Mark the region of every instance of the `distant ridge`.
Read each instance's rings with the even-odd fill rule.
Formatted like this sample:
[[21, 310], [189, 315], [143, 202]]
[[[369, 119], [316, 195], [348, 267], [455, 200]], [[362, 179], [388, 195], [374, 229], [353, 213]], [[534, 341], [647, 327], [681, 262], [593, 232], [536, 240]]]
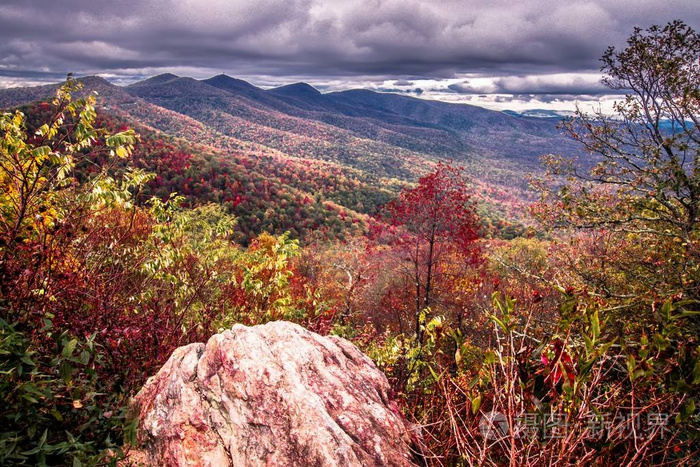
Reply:
[[316, 97], [321, 95], [321, 92], [307, 83], [300, 82], [268, 90], [269, 93], [290, 97], [301, 98]]
[[146, 80], [132, 84], [126, 87], [127, 91], [140, 97], [149, 98], [162, 98], [185, 97], [192, 98], [215, 97], [223, 97], [227, 95], [218, 88], [209, 85], [202, 81], [187, 77], [181, 77], [171, 74], [163, 74]]
[[[30, 103], [36, 101], [52, 99], [55, 95], [56, 91], [63, 83], [51, 84], [33, 87], [23, 87], [0, 90], [0, 109], [17, 106]], [[75, 79], [83, 84], [84, 88], [78, 95], [83, 95], [89, 92], [97, 91], [100, 97], [97, 104], [101, 106], [100, 99], [108, 98], [110, 99], [115, 98], [119, 101], [130, 101], [134, 99], [128, 94], [124, 88], [112, 84], [107, 80], [99, 76], [89, 75], [91, 76], [77, 77]]]
[[[470, 105], [433, 101], [402, 95], [361, 89], [324, 93], [306, 83], [295, 83], [267, 90], [261, 89], [246, 81], [222, 74], [201, 80], [164, 73], [124, 87], [113, 86], [101, 78], [85, 77], [90, 87], [99, 88], [100, 93], [115, 93], [123, 104], [129, 102], [125, 93], [190, 117], [227, 135], [257, 144], [269, 145], [276, 150], [298, 152], [303, 156], [332, 160], [358, 161], [371, 156], [379, 160], [387, 158], [395, 162], [380, 165], [383, 175], [400, 174], [404, 177], [411, 172], [405, 162], [412, 157], [447, 158], [464, 161], [477, 157], [516, 161], [519, 166], [537, 170], [541, 154], [564, 152], [575, 153], [578, 147], [562, 135], [557, 126], [559, 118], [534, 118], [509, 112], [498, 112]], [[1, 92], [0, 105], [16, 105], [31, 95], [33, 100], [48, 97], [55, 87]], [[297, 138], [308, 139], [304, 144]]]
[[170, 73], [164, 73], [135, 83], [128, 86], [130, 88], [135, 88], [148, 86], [161, 85], [179, 79], [180, 77], [174, 74]]
[[262, 92], [261, 89], [244, 80], [231, 77], [225, 74], [221, 74], [208, 79], [202, 80], [202, 82], [218, 88], [231, 91], [246, 92]]
[[[540, 155], [551, 153], [576, 153], [579, 147], [557, 128], [558, 118], [534, 118], [494, 111], [466, 104], [449, 103], [363, 89], [323, 93], [309, 84], [300, 82], [266, 90], [240, 79], [223, 74], [202, 80], [165, 73], [122, 87], [112, 85], [102, 78], [85, 77], [86, 87], [97, 89], [103, 97], [109, 95], [115, 108], [136, 105], [138, 98], [195, 120], [225, 136], [295, 156], [337, 162], [359, 170], [369, 170], [377, 175], [408, 180], [420, 172], [420, 167], [439, 159], [448, 159], [463, 163], [487, 163], [499, 167], [509, 163], [514, 171], [538, 171]], [[48, 97], [55, 91], [55, 86], [0, 91], [0, 105], [7, 106]], [[167, 124], [158, 127], [167, 131]]]
[[501, 111], [510, 116], [518, 118], [526, 117], [529, 118], [551, 118], [560, 120], [574, 115], [574, 112], [560, 112], [555, 110], [537, 109], [530, 109], [519, 112], [511, 110], [507, 110]]
[[[122, 127], [132, 127], [145, 134], [142, 164], [158, 173], [158, 183], [200, 200], [227, 203], [240, 219], [240, 235], [247, 236], [270, 228], [303, 231], [315, 229], [329, 221], [338, 229], [359, 227], [362, 215], [374, 213], [390, 196], [431, 169], [438, 160], [447, 160], [465, 167], [472, 178], [475, 193], [493, 213], [498, 218], [515, 218], [524, 211], [517, 200], [527, 199], [527, 173], [540, 171], [539, 159], [544, 153], [578, 154], [578, 146], [557, 129], [558, 119], [523, 117], [464, 104], [448, 103], [362, 89], [323, 93], [306, 83], [296, 83], [267, 90], [224, 74], [201, 80], [166, 73], [126, 86], [116, 86], [99, 77], [78, 78], [85, 83], [85, 91], [99, 91], [98, 107], [105, 119], [116, 118]], [[0, 90], [0, 107], [8, 108], [50, 98], [60, 84], [37, 87]]]

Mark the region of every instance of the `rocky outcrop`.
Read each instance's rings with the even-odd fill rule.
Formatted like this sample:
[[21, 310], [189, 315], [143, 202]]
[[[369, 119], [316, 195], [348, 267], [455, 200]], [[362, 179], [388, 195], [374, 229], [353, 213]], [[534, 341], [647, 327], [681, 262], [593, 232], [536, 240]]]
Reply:
[[166, 466], [398, 466], [414, 465], [410, 449], [411, 437], [407, 426], [388, 396], [388, 384], [385, 377], [366, 356], [346, 340], [334, 336], [322, 337], [294, 324], [274, 321], [263, 326], [247, 327], [240, 325], [213, 337], [205, 344], [193, 344], [177, 349], [156, 376], [152, 377], [134, 399], [140, 412], [139, 440], [153, 465]]

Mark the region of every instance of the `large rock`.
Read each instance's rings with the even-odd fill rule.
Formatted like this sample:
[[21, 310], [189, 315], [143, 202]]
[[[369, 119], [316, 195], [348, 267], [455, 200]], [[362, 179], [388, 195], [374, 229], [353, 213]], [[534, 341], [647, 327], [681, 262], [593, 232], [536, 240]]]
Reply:
[[389, 386], [385, 377], [366, 356], [346, 340], [333, 336], [323, 337], [288, 322], [275, 322], [249, 328], [238, 324], [230, 330], [213, 336], [206, 344], [193, 344], [177, 349], [156, 376], [150, 379], [136, 397], [136, 406], [140, 411], [139, 442], [147, 452], [149, 463], [160, 466], [407, 466], [412, 465], [410, 431], [388, 395]]

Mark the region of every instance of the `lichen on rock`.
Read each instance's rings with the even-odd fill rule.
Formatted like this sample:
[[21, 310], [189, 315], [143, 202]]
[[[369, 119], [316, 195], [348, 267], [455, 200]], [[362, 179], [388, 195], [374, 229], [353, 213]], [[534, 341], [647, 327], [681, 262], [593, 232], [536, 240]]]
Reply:
[[347, 340], [333, 336], [321, 336], [289, 322], [273, 322], [265, 325], [250, 327], [239, 325], [211, 337], [206, 344], [192, 344], [177, 349], [157, 374], [149, 380], [134, 400], [140, 415], [138, 439], [152, 464], [162, 466], [202, 465], [206, 466], [416, 466], [412, 456], [410, 428], [388, 396], [389, 386], [385, 377], [366, 356]]

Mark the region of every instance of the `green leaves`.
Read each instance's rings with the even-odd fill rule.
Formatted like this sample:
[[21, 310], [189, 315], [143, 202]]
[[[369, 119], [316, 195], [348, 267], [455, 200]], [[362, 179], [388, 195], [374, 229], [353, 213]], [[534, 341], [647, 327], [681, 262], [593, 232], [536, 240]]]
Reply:
[[289, 283], [293, 273], [288, 266], [290, 260], [299, 254], [298, 241], [290, 239], [288, 233], [275, 237], [265, 234], [258, 237], [248, 250], [239, 257], [243, 270], [240, 286], [246, 291], [247, 297], [243, 306], [243, 313], [252, 315], [255, 322], [263, 322], [276, 319], [284, 319], [294, 312], [292, 308], [293, 301], [290, 294]]
[[676, 423], [680, 423], [688, 421], [693, 414], [695, 413], [696, 407], [694, 399], [689, 398], [682, 406], [679, 412], [676, 417]]
[[68, 342], [68, 343], [64, 345], [62, 352], [62, 356], [65, 358], [72, 357], [73, 353], [74, 352], [78, 342], [77, 339], [73, 339]]
[[122, 132], [108, 136], [105, 140], [105, 144], [110, 150], [110, 156], [117, 157], [123, 159], [130, 157], [134, 146], [136, 144], [138, 137], [133, 130], [127, 130], [129, 131]]
[[497, 291], [492, 294], [492, 301], [493, 307], [500, 313], [500, 317], [495, 314], [490, 314], [489, 319], [494, 322], [501, 331], [506, 334], [512, 331], [514, 323], [512, 320], [512, 314], [515, 308], [515, 300], [510, 297], [506, 297], [503, 301], [501, 293]]
[[482, 400], [482, 396], [478, 395], [471, 400], [471, 404], [470, 405], [472, 414], [476, 414], [481, 406]]
[[51, 153], [51, 149], [47, 146], [43, 146], [32, 149], [31, 153], [32, 157], [38, 161], [40, 163]]
[[590, 327], [592, 338], [593, 344], [599, 338], [600, 334], [600, 324], [598, 310], [594, 310], [590, 315]]
[[[92, 364], [99, 365], [102, 358], [90, 342], [68, 337], [66, 332], [56, 336], [55, 353], [44, 351], [40, 353], [32, 349], [32, 343], [26, 334], [17, 331], [15, 327], [0, 319], [0, 399], [3, 403], [0, 407], [0, 465], [23, 464], [27, 465], [68, 464], [97, 464], [101, 456], [98, 445], [95, 441], [85, 442], [86, 436], [98, 441], [100, 436], [109, 436], [113, 429], [123, 418], [121, 412], [108, 421], [102, 414], [112, 401], [101, 386], [97, 374], [88, 367]], [[51, 336], [43, 335], [45, 344], [51, 348], [53, 344]], [[91, 420], [86, 426], [84, 420]]]

